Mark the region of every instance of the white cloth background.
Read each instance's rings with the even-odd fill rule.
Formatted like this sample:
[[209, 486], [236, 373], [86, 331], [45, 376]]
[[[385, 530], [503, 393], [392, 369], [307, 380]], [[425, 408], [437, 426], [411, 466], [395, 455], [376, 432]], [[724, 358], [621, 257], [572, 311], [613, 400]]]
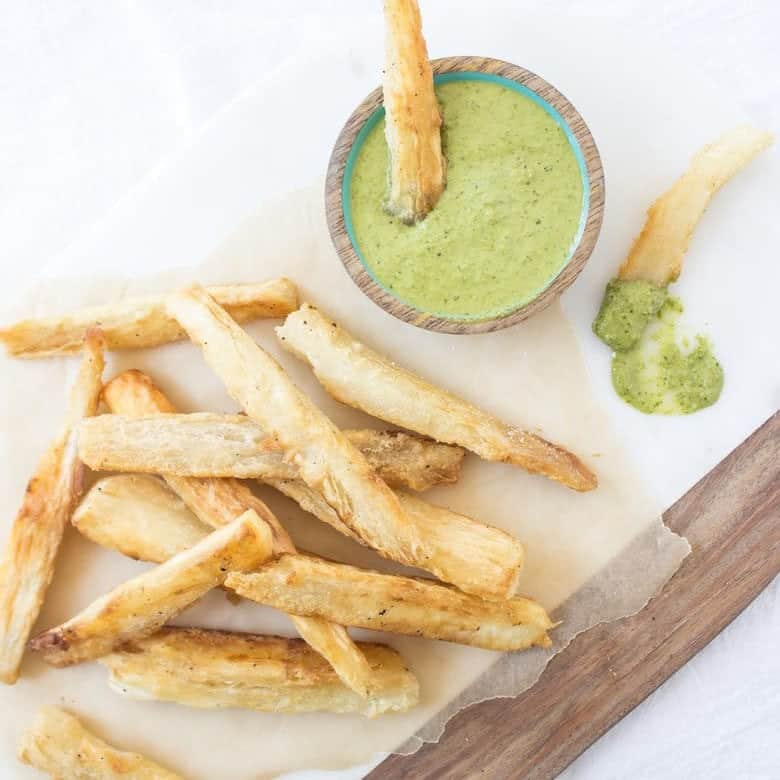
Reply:
[[[159, 1], [0, 0], [3, 23], [0, 32], [0, 288], [6, 296], [70, 243], [100, 222], [139, 181], [181, 147], [233, 98], [344, 18], [369, 12], [380, 0], [305, 0]], [[780, 594], [777, 580], [722, 634], [564, 773], [566, 780], [622, 778], [780, 778]], [[562, 25], [569, 11], [604, 16], [643, 30], [647, 38], [682, 55], [691, 66], [717, 81], [725, 100], [738, 100], [755, 122], [780, 133], [780, 6], [774, 0], [734, 3], [717, 0], [657, 0], [651, 3], [634, 0], [558, 1]], [[425, 0], [424, 7], [453, 5], [442, 0]], [[480, 6], [486, 14], [491, 2], [482, 0]], [[529, 10], [543, 3], [528, 1]]]

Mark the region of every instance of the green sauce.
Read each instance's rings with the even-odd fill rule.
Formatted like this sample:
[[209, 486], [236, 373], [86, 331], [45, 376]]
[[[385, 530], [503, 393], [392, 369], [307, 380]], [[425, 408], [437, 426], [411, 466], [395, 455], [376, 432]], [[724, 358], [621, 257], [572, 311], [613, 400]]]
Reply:
[[656, 316], [667, 298], [666, 288], [646, 281], [628, 281], [613, 279], [608, 285], [599, 313], [593, 324], [593, 332], [615, 351], [626, 351], [637, 344], [650, 321]]
[[721, 393], [724, 381], [723, 369], [715, 357], [709, 341], [697, 335], [693, 344], [677, 336], [677, 323], [683, 308], [678, 299], [669, 297], [666, 289], [643, 281], [624, 281], [615, 279], [609, 284], [600, 312], [593, 326], [594, 332], [615, 350], [612, 362], [612, 383], [619, 396], [642, 412], [668, 415], [692, 413], [716, 403]]
[[544, 109], [520, 93], [496, 83], [464, 80], [440, 84], [436, 90], [444, 116], [443, 144], [448, 163], [447, 186], [437, 205], [425, 219], [411, 227], [388, 215], [383, 208], [387, 182], [387, 152], [383, 121], [376, 125], [361, 145], [352, 176], [350, 200], [354, 234], [365, 264], [379, 282], [406, 303], [422, 311], [461, 319], [484, 318], [501, 314], [531, 300], [551, 282], [566, 265], [578, 233], [583, 206], [583, 183], [577, 159], [562, 129]]

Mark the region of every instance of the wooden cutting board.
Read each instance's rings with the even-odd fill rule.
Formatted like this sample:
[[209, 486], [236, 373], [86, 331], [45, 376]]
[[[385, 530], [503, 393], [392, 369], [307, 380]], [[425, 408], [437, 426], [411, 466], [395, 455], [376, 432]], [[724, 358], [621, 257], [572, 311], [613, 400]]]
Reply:
[[780, 571], [780, 411], [755, 432], [663, 515], [668, 527], [688, 538], [693, 551], [662, 591], [637, 615], [593, 629], [578, 636], [566, 650], [555, 656], [536, 685], [515, 699], [495, 699], [466, 709], [450, 721], [441, 740], [407, 757], [391, 756], [369, 775], [370, 780], [422, 779], [445, 780], [480, 777], [494, 779], [517, 777], [539, 780], [555, 777], [590, 745], [659, 686], [733, 620]]

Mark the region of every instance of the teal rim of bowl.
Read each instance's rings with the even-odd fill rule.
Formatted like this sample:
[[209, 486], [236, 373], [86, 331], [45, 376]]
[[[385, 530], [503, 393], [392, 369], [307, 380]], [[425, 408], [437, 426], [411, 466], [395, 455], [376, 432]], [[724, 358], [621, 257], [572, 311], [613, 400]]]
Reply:
[[381, 105], [370, 115], [357, 135], [347, 158], [342, 181], [342, 205], [345, 227], [353, 248], [370, 278], [386, 292], [400, 302], [420, 313], [453, 321], [479, 321], [508, 315], [539, 297], [557, 278], [569, 264], [580, 242], [587, 222], [590, 205], [590, 182], [583, 152], [575, 136], [567, 122], [553, 106], [528, 87], [513, 80], [498, 75], [474, 71], [454, 71], [433, 76], [435, 85], [458, 81], [475, 81], [492, 82], [513, 90], [526, 97], [539, 106], [551, 117], [563, 132], [573, 152], [580, 172], [583, 191], [582, 206], [579, 225], [571, 244], [569, 254], [557, 272], [540, 288], [525, 299], [495, 311], [471, 315], [454, 315], [450, 313], [425, 311], [388, 288], [376, 276], [366, 260], [355, 235], [351, 206], [351, 182], [356, 161], [365, 140], [377, 124], [385, 117], [385, 107]]

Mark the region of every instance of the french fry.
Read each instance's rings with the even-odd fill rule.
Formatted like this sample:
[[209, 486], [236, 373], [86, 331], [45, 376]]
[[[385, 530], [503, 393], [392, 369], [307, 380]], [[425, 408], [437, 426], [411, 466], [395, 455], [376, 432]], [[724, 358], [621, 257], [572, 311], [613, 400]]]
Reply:
[[55, 780], [183, 780], [179, 776], [139, 754], [118, 750], [88, 731], [76, 717], [58, 708], [45, 706], [39, 713], [33, 728], [25, 734], [20, 744], [18, 753], [20, 761], [50, 775]]
[[534, 434], [506, 424], [469, 403], [437, 387], [368, 348], [312, 306], [305, 303], [301, 308], [288, 316], [284, 324], [276, 329], [278, 337], [285, 348], [309, 364], [320, 382], [334, 398], [379, 418], [446, 443], [457, 444], [476, 453], [485, 460], [510, 463], [558, 481], [575, 490], [586, 491], [597, 487], [597, 478], [578, 457]]
[[157, 567], [130, 580], [99, 599], [65, 624], [42, 633], [30, 642], [31, 648], [41, 653], [45, 661], [57, 667], [70, 665], [101, 657], [131, 640], [151, 634], [213, 588], [222, 585], [229, 571], [250, 569], [265, 561], [272, 553], [272, 536], [268, 527], [251, 509], [230, 524], [213, 532], [194, 547], [175, 556]]
[[[165, 296], [153, 296], [82, 309], [70, 314], [42, 319], [29, 319], [0, 330], [0, 338], [10, 356], [28, 358], [36, 358], [75, 353], [81, 349], [85, 331], [90, 327], [99, 326], [105, 334], [108, 349], [114, 350], [150, 347], [183, 339], [186, 335], [165, 310]], [[285, 277], [262, 283], [209, 287], [210, 294], [239, 322], [246, 322], [254, 319], [283, 317], [298, 306], [297, 287]]]
[[655, 201], [648, 211], [646, 221], [618, 275], [623, 281], [642, 280], [663, 286], [677, 279], [694, 230], [714, 194], [757, 155], [773, 143], [773, 134], [745, 125], [741, 125], [724, 134], [713, 143], [702, 148], [694, 157], [688, 169], [667, 192]]
[[[213, 527], [219, 527], [248, 509], [254, 510], [268, 525], [273, 535], [275, 552], [295, 552], [295, 547], [289, 535], [268, 507], [243, 484], [234, 479], [195, 478], [167, 475], [166, 480], [169, 486], [202, 522]], [[373, 684], [372, 669], [344, 627], [315, 618], [290, 616], [301, 637], [330, 662], [343, 682], [362, 696], [368, 696]], [[128, 371], [116, 377], [104, 387], [103, 396], [110, 409], [129, 415], [162, 413], [175, 410], [171, 403], [149, 377], [137, 371]], [[185, 527], [187, 521], [182, 521], [181, 528]], [[148, 546], [149, 541], [138, 543]]]
[[73, 514], [71, 523], [85, 536], [100, 546], [118, 550], [123, 554], [136, 560], [160, 563], [193, 546], [206, 537], [212, 529], [192, 514], [183, 501], [164, 485], [158, 478], [147, 475], [122, 474], [102, 478], [90, 488]]
[[[516, 593], [520, 572], [524, 559], [524, 549], [520, 542], [506, 532], [444, 508], [429, 503], [407, 493], [397, 492], [398, 497], [405, 514], [417, 527], [423, 541], [423, 553], [418, 564], [420, 568], [435, 567], [440, 579], [457, 586], [462, 591], [488, 599], [508, 599]], [[362, 540], [340, 520], [337, 514], [319, 495], [300, 480], [285, 480], [269, 479], [267, 483], [294, 500], [305, 510], [343, 534], [363, 544]]]
[[82, 418], [95, 414], [99, 402], [103, 367], [105, 342], [100, 331], [93, 329], [86, 336], [83, 359], [71, 394], [69, 409], [63, 429], [44, 455], [27, 487], [22, 506], [15, 519], [0, 568], [0, 681], [11, 685], [17, 681], [25, 646], [38, 615], [53, 576], [58, 549], [74, 503], [81, 491], [82, 466], [76, 452], [76, 427]]
[[116, 692], [133, 698], [163, 700], [200, 708], [235, 708], [286, 713], [321, 711], [340, 713], [359, 713], [370, 717], [389, 712], [406, 712], [418, 703], [419, 688], [416, 678], [406, 667], [397, 652], [382, 645], [360, 643], [359, 647], [371, 666], [376, 683], [369, 698], [361, 697], [344, 685], [324, 659], [300, 640], [189, 628], [166, 627], [153, 636], [132, 643], [121, 651], [99, 659], [110, 672], [109, 684]]
[[384, 7], [386, 28], [385, 75], [383, 87], [383, 98], [386, 111], [386, 137], [389, 154], [389, 190], [386, 205], [388, 211], [406, 223], [413, 223], [425, 217], [438, 201], [445, 187], [446, 175], [446, 161], [442, 151], [441, 136], [442, 117], [435, 93], [432, 70], [422, 30], [421, 18], [417, 0], [385, 0]]
[[516, 598], [506, 601], [487, 601], [462, 593], [451, 587], [428, 580], [383, 574], [298, 554], [281, 556], [256, 572], [230, 574], [225, 584], [241, 596], [290, 613], [316, 616], [357, 627], [420, 636], [501, 651], [521, 650], [533, 646], [550, 647], [547, 631], [554, 626], [544, 609], [537, 603], [525, 598]]
[[340, 519], [371, 546], [396, 560], [411, 564], [419, 559], [422, 543], [416, 528], [405, 515], [396, 496], [371, 468], [365, 458], [317, 407], [295, 386], [278, 363], [255, 343], [202, 288], [194, 287], [171, 296], [168, 300], [168, 310], [202, 349], [207, 362], [225, 384], [229, 393], [251, 417], [280, 442], [288, 457], [298, 468], [302, 479], [325, 498], [326, 502], [338, 512]]
[[[136, 416], [101, 415], [80, 428], [79, 447], [81, 459], [93, 469], [132, 472], [158, 473], [198, 477], [274, 478], [281, 479], [297, 478], [298, 470], [286, 460], [280, 444], [254, 421], [243, 415], [226, 415], [203, 413]], [[415, 490], [424, 490], [435, 485], [451, 483], [458, 479], [464, 452], [461, 448], [442, 444], [401, 432], [365, 430], [348, 430], [343, 433], [363, 454], [379, 476], [391, 487], [409, 487]]]

